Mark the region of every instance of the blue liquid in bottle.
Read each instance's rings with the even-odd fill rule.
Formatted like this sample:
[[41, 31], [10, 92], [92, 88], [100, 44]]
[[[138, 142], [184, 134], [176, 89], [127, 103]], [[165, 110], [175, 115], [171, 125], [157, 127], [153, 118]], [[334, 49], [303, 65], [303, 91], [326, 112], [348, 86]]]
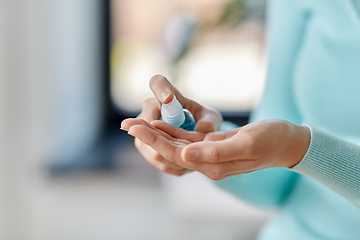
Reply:
[[175, 96], [174, 96], [173, 100], [168, 104], [163, 104], [161, 110], [162, 120], [173, 126], [182, 128], [183, 129], [189, 131], [193, 131], [195, 127], [195, 121], [193, 116], [189, 110], [185, 109], [183, 109], [182, 105], [179, 103]]
[[193, 116], [189, 110], [185, 109], [183, 109], [184, 115], [185, 115], [185, 119], [184, 123], [180, 126], [179, 127], [185, 130], [189, 131], [193, 131], [195, 127], [195, 121]]

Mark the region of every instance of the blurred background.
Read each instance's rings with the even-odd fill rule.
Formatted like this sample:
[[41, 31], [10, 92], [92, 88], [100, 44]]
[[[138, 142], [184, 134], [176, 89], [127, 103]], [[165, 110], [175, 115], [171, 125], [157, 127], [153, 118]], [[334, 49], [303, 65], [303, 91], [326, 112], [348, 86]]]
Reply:
[[264, 45], [265, 15], [266, 0], [172, 0], [90, 0], [22, 0], [16, 1], [0, 0], [0, 239], [9, 240], [35, 239], [40, 240], [80, 239], [169, 240], [254, 239], [259, 228], [272, 215], [272, 211], [256, 208], [213, 186], [210, 180], [198, 173], [191, 173], [179, 178], [166, 175], [150, 166], [134, 148], [133, 138], [119, 129], [120, 122], [127, 117], [134, 117], [139, 113], [142, 101], [152, 95], [148, 85], [149, 79], [156, 74], [163, 74], [185, 95], [205, 105], [218, 109], [226, 120], [242, 125], [247, 123], [249, 113], [259, 100], [264, 84], [266, 50]]

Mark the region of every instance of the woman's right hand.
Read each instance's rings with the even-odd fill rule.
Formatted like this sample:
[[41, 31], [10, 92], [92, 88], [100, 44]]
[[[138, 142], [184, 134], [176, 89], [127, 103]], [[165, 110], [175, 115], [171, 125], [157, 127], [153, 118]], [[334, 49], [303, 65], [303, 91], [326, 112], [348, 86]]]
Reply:
[[[164, 76], [156, 75], [151, 78], [149, 85], [155, 96], [154, 98], [150, 98], [145, 100], [142, 105], [142, 110], [138, 117], [150, 122], [154, 120], [158, 120], [161, 116], [161, 104], [166, 104], [171, 102], [175, 94], [177, 98], [184, 108], [188, 109], [193, 115], [196, 122], [195, 131], [207, 133], [219, 130], [222, 122], [222, 117], [220, 113], [212, 109], [206, 108], [191, 100], [186, 98], [179, 93]], [[151, 164], [160, 170], [166, 173], [178, 176], [182, 175], [189, 171], [189, 170], [178, 165], [166, 159], [153, 149], [135, 137], [135, 146], [145, 159]]]

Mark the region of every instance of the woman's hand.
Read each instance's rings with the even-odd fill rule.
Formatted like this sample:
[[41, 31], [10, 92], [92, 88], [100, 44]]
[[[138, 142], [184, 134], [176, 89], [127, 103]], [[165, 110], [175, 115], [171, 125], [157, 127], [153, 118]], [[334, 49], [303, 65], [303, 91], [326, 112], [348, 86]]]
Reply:
[[214, 180], [219, 180], [231, 176], [250, 172], [266, 168], [281, 167], [289, 168], [294, 166], [299, 163], [306, 153], [310, 143], [310, 133], [309, 129], [283, 120], [265, 120], [252, 123], [243, 127], [224, 132], [200, 133], [202, 132], [189, 132], [172, 126], [161, 121], [153, 121], [151, 124], [140, 119], [128, 119], [123, 121], [122, 128], [152, 148], [167, 160], [179, 166], [200, 172]]
[[[217, 111], [203, 107], [195, 102], [186, 98], [179, 93], [176, 88], [173, 87], [166, 78], [160, 75], [152, 77], [149, 84], [155, 96], [154, 98], [150, 98], [145, 100], [142, 105], [142, 110], [138, 117], [138, 118], [143, 119], [148, 122], [159, 119], [161, 116], [161, 103], [170, 103], [175, 95], [184, 108], [188, 109], [193, 115], [196, 122], [195, 131], [206, 133], [216, 131], [218, 131], [222, 122], [222, 116]], [[159, 153], [138, 138], [135, 138], [135, 145], [139, 151], [149, 163], [165, 173], [180, 176], [189, 170], [165, 158]]]

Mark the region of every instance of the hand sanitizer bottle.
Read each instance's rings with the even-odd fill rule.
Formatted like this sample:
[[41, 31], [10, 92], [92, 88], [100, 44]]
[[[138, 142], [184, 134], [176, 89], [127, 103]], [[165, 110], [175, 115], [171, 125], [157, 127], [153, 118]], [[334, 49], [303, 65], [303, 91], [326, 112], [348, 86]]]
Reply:
[[189, 110], [183, 108], [179, 101], [175, 98], [175, 95], [173, 99], [170, 103], [166, 104], [162, 104], [161, 110], [162, 120], [167, 123], [173, 126], [182, 128], [183, 129], [189, 131], [193, 131], [195, 127], [195, 121], [193, 116]]

